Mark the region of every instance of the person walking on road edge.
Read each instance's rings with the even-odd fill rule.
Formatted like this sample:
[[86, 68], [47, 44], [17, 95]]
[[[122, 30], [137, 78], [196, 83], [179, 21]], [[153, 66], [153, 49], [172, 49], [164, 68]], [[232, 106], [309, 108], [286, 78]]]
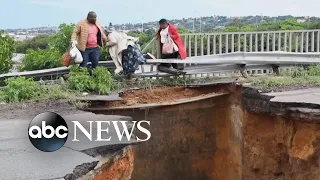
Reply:
[[108, 40], [103, 28], [97, 20], [97, 15], [95, 12], [91, 11], [88, 14], [86, 19], [80, 21], [76, 26], [73, 32], [71, 37], [72, 47], [76, 46], [79, 50], [81, 52], [83, 59], [82, 63], [78, 66], [83, 67], [87, 67], [87, 63], [90, 62], [92, 63], [91, 67], [96, 68], [101, 55], [99, 47], [105, 46]]
[[[159, 26], [160, 26], [158, 30], [157, 35], [160, 46], [161, 58], [164, 59], [177, 59], [179, 58], [183, 60], [187, 58], [187, 53], [180, 35], [175, 25], [169, 23], [166, 19], [161, 19], [159, 22]], [[184, 64], [168, 63], [162, 63], [158, 66], [158, 70], [160, 71], [178, 75], [182, 74], [186, 73], [182, 71], [184, 68]], [[173, 68], [175, 69], [171, 69], [171, 65]]]

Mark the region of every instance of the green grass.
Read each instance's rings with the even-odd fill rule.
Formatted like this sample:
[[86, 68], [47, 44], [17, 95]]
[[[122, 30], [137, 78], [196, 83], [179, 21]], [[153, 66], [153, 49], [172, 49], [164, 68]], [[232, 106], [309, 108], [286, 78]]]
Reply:
[[[165, 78], [141, 80], [133, 82], [123, 81], [121, 79], [117, 80], [110, 72], [102, 68], [98, 68], [90, 76], [86, 69], [72, 69], [70, 75], [66, 84], [60, 85], [41, 85], [31, 79], [20, 77], [10, 78], [5, 81], [6, 86], [0, 92], [0, 102], [4, 102], [11, 103], [27, 101], [36, 101], [49, 100], [66, 99], [71, 101], [71, 103], [76, 104], [81, 107], [86, 106], [88, 103], [80, 103], [75, 100], [82, 92], [87, 92], [93, 94], [107, 94], [113, 91], [132, 88], [139, 88], [150, 89], [161, 86], [183, 86], [189, 84], [195, 84], [215, 81], [220, 78], [215, 77], [199, 78]], [[256, 77], [252, 76], [242, 80], [243, 83], [247, 82], [256, 87], [277, 87], [281, 86], [314, 85], [320, 85], [320, 65], [315, 65], [304, 68], [297, 68], [291, 71], [281, 71], [280, 76], [264, 76]]]
[[18, 77], [16, 78], [10, 78], [6, 80], [6, 86], [0, 92], [0, 101], [6, 102], [9, 103], [14, 103], [32, 100], [39, 101], [43, 100], [66, 99], [71, 99], [76, 96], [76, 92], [71, 90], [67, 89], [65, 85], [41, 85], [31, 79], [29, 79], [22, 77]]
[[250, 77], [245, 81], [250, 83], [255, 86], [268, 87], [288, 86], [305, 85], [320, 85], [320, 65], [315, 65], [304, 68], [298, 68], [294, 69], [291, 71], [282, 71], [279, 76], [274, 76]]

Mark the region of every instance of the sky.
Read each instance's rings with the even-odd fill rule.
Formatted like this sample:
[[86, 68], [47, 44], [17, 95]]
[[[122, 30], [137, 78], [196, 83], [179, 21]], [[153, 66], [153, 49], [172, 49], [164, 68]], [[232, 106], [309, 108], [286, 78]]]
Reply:
[[48, 26], [57, 26], [62, 23], [77, 23], [79, 20], [84, 19], [89, 11], [95, 11], [101, 24], [107, 26], [111, 21], [113, 24], [132, 23], [137, 23], [153, 21], [157, 21], [162, 18], [171, 19], [178, 19], [191, 17], [210, 16], [218, 15], [227, 16], [242, 16], [253, 15], [276, 16], [280, 15], [307, 16], [320, 16], [319, 4], [318, 0], [114, 0], [48, 0], [0, 0], [1, 9], [0, 14], [1, 19], [0, 24], [0, 29], [15, 28], [26, 28]]

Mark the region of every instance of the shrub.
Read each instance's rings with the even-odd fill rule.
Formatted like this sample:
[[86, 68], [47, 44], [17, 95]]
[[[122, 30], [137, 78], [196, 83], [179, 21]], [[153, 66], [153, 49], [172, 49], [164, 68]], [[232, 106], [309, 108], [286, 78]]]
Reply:
[[67, 89], [65, 85], [49, 85], [43, 86], [39, 84], [31, 79], [28, 79], [24, 77], [19, 77], [15, 78], [10, 78], [5, 81], [6, 85], [3, 90], [0, 91], [0, 101], [9, 102], [7, 103], [16, 102], [21, 102], [27, 100], [37, 100], [58, 99], [73, 99], [71, 98], [75, 95], [71, 90]]
[[0, 92], [1, 100], [8, 102], [21, 102], [19, 101], [34, 99], [40, 96], [43, 91], [42, 86], [31, 79], [28, 79], [24, 77], [17, 77], [15, 78], [9, 78], [5, 80], [6, 85], [4, 89]]
[[7, 73], [12, 69], [13, 65], [12, 57], [15, 50], [15, 44], [14, 39], [8, 36], [9, 35], [4, 35], [2, 31], [0, 31], [0, 74]]
[[52, 37], [50, 45], [53, 48], [57, 51], [60, 52], [61, 55], [66, 52], [70, 48], [71, 38], [75, 25], [73, 24], [61, 24], [59, 27], [59, 31], [55, 34]]
[[30, 49], [36, 50], [40, 49], [44, 49], [48, 48], [48, 45], [50, 41], [51, 36], [49, 35], [43, 34], [45, 35], [39, 35], [29, 40], [26, 40], [17, 42], [16, 47], [16, 53], [21, 53], [26, 54], [27, 50]]
[[111, 90], [113, 89], [114, 85], [112, 75], [106, 68], [102, 67], [96, 67], [98, 68], [92, 70], [92, 75], [90, 75], [87, 68], [78, 68], [74, 66], [73, 66], [70, 71], [68, 81], [68, 87], [71, 89], [84, 92], [84, 91], [93, 92], [101, 94], [106, 94]]
[[101, 55], [99, 60], [102, 61], [108, 61], [112, 60], [110, 55], [109, 52], [108, 48], [104, 47], [99, 47], [100, 49]]
[[95, 91], [99, 93], [100, 94], [105, 94], [112, 90], [114, 86], [114, 82], [112, 76], [112, 75], [106, 68], [102, 67], [98, 67], [92, 71], [93, 79], [95, 86]]
[[81, 91], [87, 91], [94, 87], [94, 84], [87, 70], [87, 68], [78, 68], [75, 66], [73, 66], [70, 70], [68, 80], [68, 84], [69, 88], [74, 90]]
[[[61, 24], [59, 27], [59, 32], [50, 37], [46, 36], [38, 39], [42, 41], [48, 41], [47, 44], [49, 43], [50, 44], [45, 47], [39, 48], [32, 48], [27, 50], [26, 55], [23, 60], [20, 68], [20, 71], [28, 71], [46, 69], [54, 68], [63, 66], [61, 60], [63, 53], [69, 50], [71, 37], [73, 31], [74, 25], [75, 24], [66, 25], [68, 24]], [[31, 46], [36, 46], [33, 41], [33, 44], [28, 45]]]
[[20, 71], [28, 71], [46, 69], [60, 67], [62, 66], [61, 55], [59, 52], [53, 49], [35, 50], [29, 49], [27, 52], [27, 53], [22, 61], [22, 64], [20, 68]]

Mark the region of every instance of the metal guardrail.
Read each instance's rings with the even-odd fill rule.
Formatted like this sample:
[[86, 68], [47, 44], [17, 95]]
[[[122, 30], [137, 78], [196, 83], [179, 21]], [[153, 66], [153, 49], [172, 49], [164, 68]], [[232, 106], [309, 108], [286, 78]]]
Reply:
[[185, 60], [169, 59], [155, 59], [147, 60], [147, 63], [151, 64], [160, 63], [172, 63], [187, 64], [191, 63], [196, 64], [252, 64], [308, 64], [320, 63], [320, 52], [316, 53], [306, 53], [284, 52], [279, 51], [277, 52], [239, 52], [224, 54], [220, 54], [200, 56], [190, 57]]
[[[67, 67], [62, 67], [47, 69], [31, 71], [18, 72], [3, 74], [0, 75], [0, 80], [6, 79], [11, 77], [15, 77], [22, 76], [32, 78], [37, 78], [55, 76], [55, 77], [64, 75], [68, 73], [71, 67], [71, 66]], [[100, 61], [99, 63], [100, 65], [109, 68], [107, 69], [111, 69], [115, 68], [114, 62], [112, 61]], [[89, 64], [91, 64], [90, 62]]]
[[[186, 67], [184, 71], [186, 72], [186, 74], [181, 76], [186, 76], [205, 77], [210, 77], [215, 76], [212, 74], [219, 73], [235, 72], [240, 71], [240, 70], [239, 66], [234, 64], [227, 64], [223, 65], [202, 65], [192, 66]], [[163, 77], [174, 76], [171, 74], [155, 71], [152, 72], [138, 73], [137, 72], [136, 76], [141, 77], [146, 77], [150, 78], [155, 77]], [[271, 65], [249, 65], [247, 66], [246, 67], [246, 71], [259, 70], [263, 71], [264, 70], [268, 69], [272, 69]], [[279, 67], [284, 68], [289, 68], [293, 66], [288, 65], [284, 65]]]
[[[231, 71], [239, 71], [239, 64], [246, 64], [246, 69], [266, 69], [271, 68], [271, 65], [287, 66], [306, 65], [320, 63], [320, 53], [305, 53], [283, 52], [234, 52], [236, 53], [220, 54], [211, 55], [192, 57], [185, 59], [187, 60], [165, 59], [153, 59], [147, 60], [147, 66], [151, 64], [168, 63], [180, 63], [185, 64], [192, 63], [197, 65], [186, 67], [187, 74], [202, 74], [218, 72]], [[12, 77], [20, 76], [37, 78], [41, 77], [60, 76], [68, 73], [71, 67], [61, 67], [57, 68], [41, 70], [13, 73], [4, 74], [0, 75], [0, 80]], [[145, 77], [160, 76], [165, 76], [166, 73], [157, 72], [157, 70], [150, 69], [149, 71], [137, 72], [137, 76]], [[115, 68], [113, 61], [103, 61], [99, 64], [110, 69]]]

